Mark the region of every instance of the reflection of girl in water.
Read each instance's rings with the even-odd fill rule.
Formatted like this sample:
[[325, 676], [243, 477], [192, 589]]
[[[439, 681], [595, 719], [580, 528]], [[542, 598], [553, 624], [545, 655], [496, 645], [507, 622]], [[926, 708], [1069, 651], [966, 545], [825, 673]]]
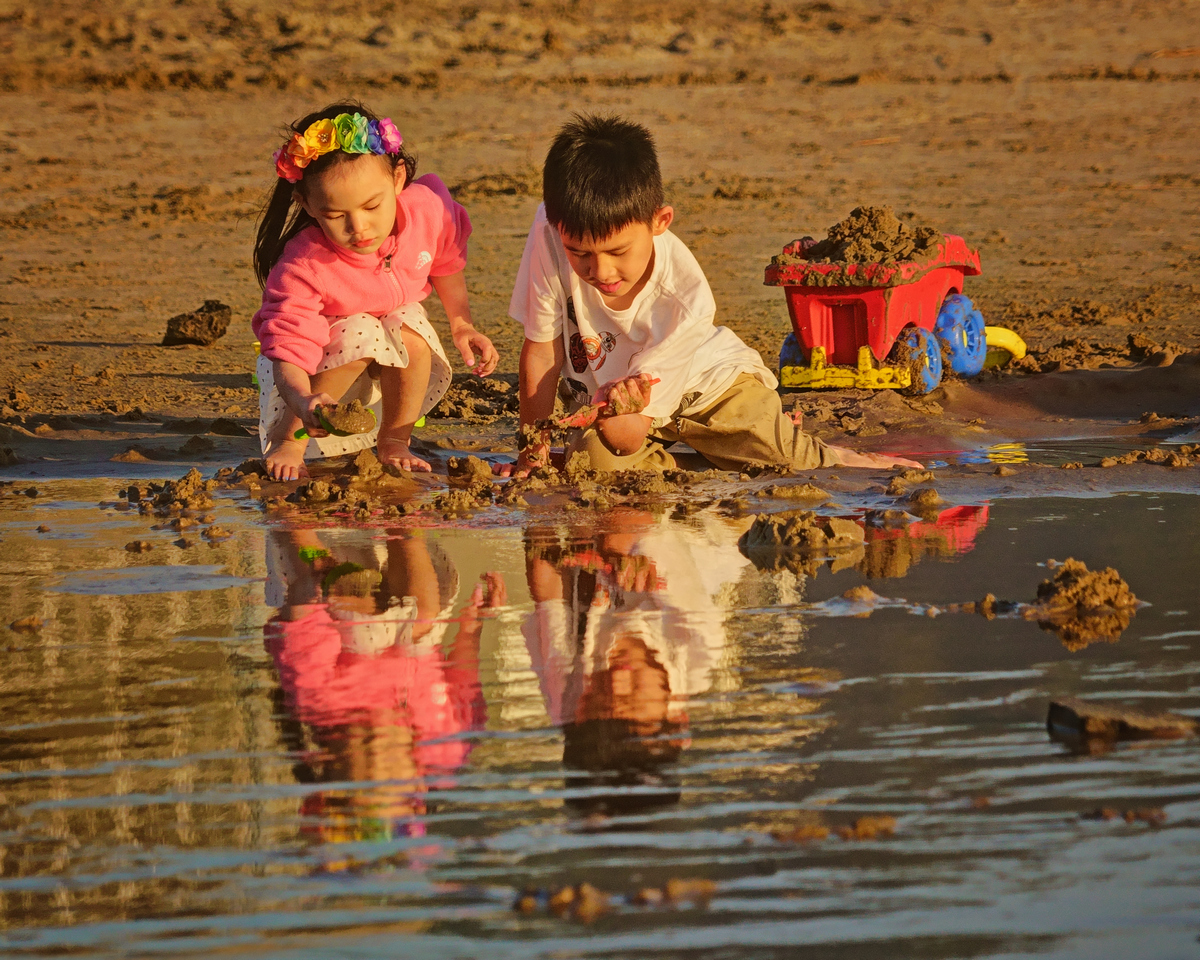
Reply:
[[734, 548], [724, 549], [697, 531], [655, 520], [649, 513], [623, 508], [606, 515], [601, 528], [572, 530], [564, 543], [555, 529], [527, 530], [526, 571], [535, 609], [522, 628], [552, 721], [564, 727], [564, 765], [590, 774], [583, 784], [643, 788], [590, 796], [575, 805], [606, 811], [628, 811], [675, 800], [679, 792], [663, 783], [660, 768], [676, 760], [687, 741], [686, 699], [708, 689], [724, 644], [724, 611], [712, 600], [720, 582], [734, 579], [747, 563]]
[[464, 763], [471, 745], [458, 735], [482, 727], [486, 715], [478, 675], [478, 648], [484, 610], [505, 603], [504, 584], [497, 574], [487, 574], [459, 615], [457, 633], [447, 647], [443, 643], [458, 586], [457, 574], [442, 550], [415, 537], [390, 534], [383, 549], [372, 542], [345, 541], [346, 531], [277, 531], [268, 543], [268, 603], [280, 609], [266, 628], [266, 645], [276, 664], [287, 711], [300, 733], [296, 748], [306, 754], [297, 774], [302, 781], [370, 784], [315, 792], [306, 797], [301, 812], [318, 820], [314, 832], [323, 840], [335, 842], [423, 834], [423, 777], [430, 772], [454, 770]]

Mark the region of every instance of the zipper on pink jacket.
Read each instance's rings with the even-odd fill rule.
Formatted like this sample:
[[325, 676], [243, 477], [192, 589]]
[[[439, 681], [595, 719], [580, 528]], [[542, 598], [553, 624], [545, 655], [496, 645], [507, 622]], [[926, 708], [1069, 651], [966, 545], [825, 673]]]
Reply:
[[401, 286], [392, 269], [391, 262], [394, 255], [387, 255], [383, 261], [384, 272], [391, 280], [396, 289], [398, 299], [393, 308], [394, 310], [403, 304], [403, 292]]

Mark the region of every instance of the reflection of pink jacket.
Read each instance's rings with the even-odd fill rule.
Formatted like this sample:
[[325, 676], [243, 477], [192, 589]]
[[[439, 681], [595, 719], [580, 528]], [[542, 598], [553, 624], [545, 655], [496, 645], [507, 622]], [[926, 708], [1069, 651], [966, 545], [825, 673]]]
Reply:
[[409, 726], [413, 733], [414, 758], [423, 770], [456, 768], [465, 761], [471, 744], [461, 739], [427, 743], [484, 726], [485, 710], [475, 664], [463, 665], [445, 662], [439, 648], [398, 644], [375, 656], [345, 650], [338, 624], [324, 607], [318, 607], [297, 621], [271, 620], [266, 633], [266, 646], [275, 661], [291, 714], [300, 721], [319, 728], [354, 723], [370, 725], [395, 724]]
[[454, 274], [465, 268], [467, 243], [472, 228], [465, 209], [452, 199], [444, 183], [432, 173], [416, 179], [398, 194], [397, 226], [378, 251], [364, 256], [333, 244], [315, 224], [291, 239], [266, 280], [262, 306], [251, 322], [264, 357], [292, 362], [311, 375], [315, 372], [330, 338], [329, 323], [334, 319], [360, 313], [382, 316], [403, 305], [423, 300], [433, 290], [428, 278]]

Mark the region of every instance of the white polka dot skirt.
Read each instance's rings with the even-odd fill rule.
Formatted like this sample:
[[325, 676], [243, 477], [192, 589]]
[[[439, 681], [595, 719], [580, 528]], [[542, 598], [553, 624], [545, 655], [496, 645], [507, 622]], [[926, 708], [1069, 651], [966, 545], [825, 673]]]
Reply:
[[[437, 333], [428, 320], [424, 308], [418, 303], [405, 305], [380, 318], [364, 313], [334, 320], [330, 325], [331, 339], [315, 372], [319, 373], [362, 359], [374, 360], [379, 366], [407, 368], [410, 359], [400, 334], [405, 325], [425, 339], [431, 349], [431, 373], [420, 415], [422, 416], [437, 405], [451, 383], [451, 369]], [[256, 369], [260, 390], [260, 410], [259, 433], [263, 454], [269, 452], [267, 438], [271, 427], [278, 418], [289, 414], [274, 383], [271, 359], [260, 355]], [[376, 446], [378, 429], [368, 433], [349, 436], [310, 439], [305, 451], [305, 459], [343, 455]], [[345, 402], [357, 400], [374, 410], [378, 422], [382, 419], [382, 394], [377, 380], [365, 370], [338, 401]]]

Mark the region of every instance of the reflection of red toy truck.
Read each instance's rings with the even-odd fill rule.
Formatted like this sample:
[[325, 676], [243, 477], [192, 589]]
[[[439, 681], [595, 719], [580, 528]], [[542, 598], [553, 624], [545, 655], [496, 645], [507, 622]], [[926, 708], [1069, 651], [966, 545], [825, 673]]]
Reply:
[[954, 506], [941, 511], [932, 519], [896, 525], [884, 522], [861, 521], [865, 532], [864, 556], [857, 569], [868, 577], [903, 577], [910, 567], [925, 557], [949, 558], [973, 550], [977, 536], [988, 525], [989, 507], [984, 504]]
[[1024, 355], [1024, 344], [1009, 331], [984, 326], [983, 317], [963, 293], [963, 277], [981, 274], [979, 255], [958, 236], [944, 235], [933, 258], [915, 262], [850, 264], [810, 262], [804, 258], [812, 239], [792, 241], [766, 269], [764, 284], [784, 287], [794, 331], [785, 340], [780, 355], [780, 379], [783, 387], [838, 388], [896, 388], [920, 395], [932, 391], [942, 379], [943, 358], [957, 374], [972, 376], [984, 369], [991, 332], [1011, 356]]

